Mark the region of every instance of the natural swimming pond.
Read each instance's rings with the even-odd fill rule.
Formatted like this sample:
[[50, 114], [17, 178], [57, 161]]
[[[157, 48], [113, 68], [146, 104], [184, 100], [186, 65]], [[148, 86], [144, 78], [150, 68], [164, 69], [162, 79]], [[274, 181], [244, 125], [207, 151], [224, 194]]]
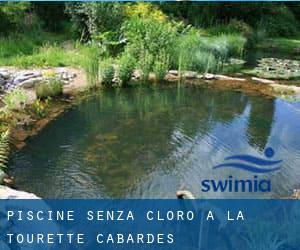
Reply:
[[[117, 90], [108, 90], [87, 98], [78, 105], [74, 106], [46, 127], [41, 133], [27, 141], [26, 147], [14, 153], [9, 166], [19, 188], [35, 193], [43, 198], [174, 198], [177, 190], [182, 186], [192, 191], [198, 198], [243, 197], [278, 197], [291, 195], [293, 188], [300, 188], [300, 104], [289, 103], [278, 99], [271, 99], [260, 96], [251, 96], [236, 92], [184, 86], [161, 86], [157, 87], [135, 87]], [[274, 160], [283, 160], [280, 170], [269, 173], [254, 174], [259, 177], [271, 179], [271, 193], [259, 193], [201, 192], [201, 181], [228, 179], [230, 175], [236, 178], [253, 179], [254, 173], [234, 168], [213, 169], [213, 166], [223, 163], [226, 157], [237, 154], [248, 154], [264, 159], [264, 151], [268, 146], [275, 150]]]

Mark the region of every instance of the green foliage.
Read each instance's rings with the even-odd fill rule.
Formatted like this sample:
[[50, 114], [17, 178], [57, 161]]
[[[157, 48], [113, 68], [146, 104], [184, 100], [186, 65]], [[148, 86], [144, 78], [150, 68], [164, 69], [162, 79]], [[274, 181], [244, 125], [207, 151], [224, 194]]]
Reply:
[[123, 86], [126, 86], [127, 84], [131, 79], [133, 72], [135, 68], [135, 61], [133, 57], [130, 53], [126, 52], [124, 52], [121, 56], [118, 63], [119, 63], [118, 76], [121, 82], [122, 87]]
[[1, 2], [0, 5], [0, 35], [1, 33], [5, 35], [6, 35], [10, 32], [14, 32], [23, 30], [27, 28], [27, 25], [31, 20], [33, 14], [28, 13], [28, 11], [30, 7], [30, 3], [28, 2], [11, 2], [7, 1], [9, 2]]
[[9, 142], [9, 138], [10, 134], [9, 130], [6, 131], [1, 133], [0, 136], [0, 169], [6, 168], [9, 155], [10, 147]]
[[25, 107], [28, 101], [28, 96], [25, 90], [21, 88], [15, 88], [15, 89], [4, 96], [3, 101], [5, 105], [6, 109], [10, 110], [8, 111], [19, 110]]
[[43, 118], [47, 116], [49, 111], [49, 107], [50, 105], [49, 103], [51, 99], [52, 98], [48, 97], [44, 100], [38, 99], [36, 99], [32, 105], [32, 109], [35, 115], [39, 118]]
[[170, 22], [166, 21], [160, 21], [153, 19], [147, 18], [143, 19], [135, 16], [130, 19], [124, 23], [123, 29], [125, 33], [125, 36], [128, 41], [128, 45], [133, 56], [138, 57], [143, 50], [150, 54], [154, 56], [158, 54], [161, 50], [165, 50], [168, 54], [170, 52], [174, 43], [177, 33], [177, 29], [176, 25]]
[[265, 30], [269, 37], [294, 37], [298, 35], [299, 35], [299, 25], [295, 17], [291, 11], [285, 6], [281, 5], [276, 8], [270, 13], [265, 16], [262, 16], [259, 23], [258, 24], [258, 29], [263, 30], [261, 29]]
[[231, 34], [236, 34], [241, 35], [249, 39], [250, 38], [254, 35], [254, 31], [252, 27], [243, 21], [234, 18], [229, 21], [229, 23], [225, 23], [220, 25], [215, 25], [209, 29], [210, 34], [214, 35]]
[[61, 95], [63, 90], [63, 86], [61, 81], [60, 80], [52, 79], [39, 84], [38, 84], [35, 89], [36, 95], [38, 99], [44, 99], [50, 97], [55, 97]]
[[81, 65], [82, 65], [87, 75], [87, 79], [89, 87], [93, 88], [98, 86], [100, 82], [99, 75], [99, 57], [100, 59], [99, 53], [99, 49], [95, 44], [91, 44], [91, 45], [85, 47], [81, 49], [82, 59]]
[[114, 76], [115, 72], [114, 67], [111, 60], [106, 60], [102, 62], [101, 61], [100, 68], [100, 74], [101, 84], [108, 86], [112, 85], [112, 83]]
[[163, 51], [161, 51], [159, 55], [156, 58], [154, 62], [153, 68], [153, 72], [155, 73], [156, 80], [161, 81], [159, 80], [163, 80], [166, 74], [169, 69], [170, 64], [169, 55]]
[[154, 56], [147, 50], [145, 49], [141, 51], [139, 55], [139, 60], [137, 64], [138, 69], [140, 70], [142, 79], [144, 82], [148, 80], [150, 72], [151, 72], [154, 60]]
[[118, 32], [123, 22], [125, 13], [124, 12], [124, 4], [120, 3], [102, 2], [75, 2], [71, 3], [67, 3], [66, 12], [71, 16], [71, 20], [75, 27], [75, 28], [82, 38], [86, 39], [91, 37], [93, 35], [108, 31], [116, 31]]
[[24, 34], [12, 34], [9, 36], [0, 38], [0, 65], [10, 65], [24, 68], [29, 67], [35, 66], [39, 67], [48, 66], [56, 66], [77, 65], [79, 60], [77, 55], [75, 51], [66, 51], [63, 47], [58, 45], [65, 39], [64, 35], [58, 35], [49, 33], [41, 32], [31, 32]]

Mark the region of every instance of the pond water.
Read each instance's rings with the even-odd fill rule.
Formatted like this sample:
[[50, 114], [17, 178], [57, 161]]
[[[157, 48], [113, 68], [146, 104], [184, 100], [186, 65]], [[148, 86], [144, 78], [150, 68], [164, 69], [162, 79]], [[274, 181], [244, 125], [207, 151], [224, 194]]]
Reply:
[[[250, 96], [236, 92], [195, 87], [159, 86], [161, 87], [135, 87], [119, 90], [109, 90], [86, 99], [66, 112], [48, 126], [38, 135], [28, 140], [27, 146], [13, 154], [10, 164], [11, 174], [16, 178], [17, 186], [45, 198], [174, 198], [177, 190], [183, 186], [191, 191], [199, 198], [248, 197], [275, 197], [291, 195], [293, 188], [300, 188], [300, 104], [293, 104], [277, 99], [269, 99], [259, 96]], [[271, 146], [275, 152], [274, 159], [283, 160], [280, 170], [265, 174], [257, 174], [259, 178], [271, 179], [271, 193], [259, 193], [201, 192], [201, 181], [207, 179], [219, 180], [226, 179], [231, 175], [235, 178], [253, 178], [254, 174], [243, 170], [230, 168], [213, 169], [214, 166], [224, 162], [224, 158], [236, 154], [249, 154], [260, 158], [264, 158], [264, 150]]]

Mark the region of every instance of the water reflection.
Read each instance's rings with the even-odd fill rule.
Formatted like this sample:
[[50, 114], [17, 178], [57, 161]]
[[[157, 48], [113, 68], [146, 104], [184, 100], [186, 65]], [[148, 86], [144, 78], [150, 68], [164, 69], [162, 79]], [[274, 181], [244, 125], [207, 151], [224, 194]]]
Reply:
[[[299, 142], [293, 139], [299, 134], [300, 111], [298, 106], [275, 100], [249, 96], [236, 92], [186, 87], [179, 88], [166, 86], [149, 88], [139, 87], [121, 90], [111, 90], [89, 98], [78, 106], [74, 107], [50, 125], [37, 136], [31, 139], [23, 150], [15, 153], [11, 161], [11, 168], [19, 186], [24, 189], [49, 198], [101, 198], [105, 197], [164, 198], [172, 198], [179, 187], [183, 184], [199, 197], [229, 197], [232, 193], [201, 193], [201, 179], [224, 178], [231, 174], [240, 178], [252, 177], [248, 173], [238, 170], [212, 170], [212, 166], [220, 163], [228, 155], [239, 153], [246, 153], [260, 156], [266, 146], [273, 146], [277, 151], [277, 156], [285, 160], [283, 171], [271, 174], [274, 192], [265, 195], [270, 196], [285, 195], [297, 186], [300, 173], [296, 166], [300, 163]], [[239, 196], [253, 197], [262, 194], [239, 194]]]
[[270, 135], [273, 123], [274, 113], [275, 109], [274, 104], [274, 100], [272, 99], [263, 98], [255, 97], [251, 97], [249, 101], [250, 101], [251, 108], [249, 118], [249, 124], [247, 132], [249, 137], [249, 144], [253, 146], [253, 147], [257, 146], [261, 151], [266, 147], [268, 140], [269, 135]]

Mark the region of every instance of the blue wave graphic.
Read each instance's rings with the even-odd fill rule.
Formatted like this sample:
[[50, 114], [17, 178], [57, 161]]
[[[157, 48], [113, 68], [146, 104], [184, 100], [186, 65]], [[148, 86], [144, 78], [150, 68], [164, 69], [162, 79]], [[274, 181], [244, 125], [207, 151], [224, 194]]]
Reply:
[[240, 169], [247, 171], [253, 172], [256, 173], [266, 173], [275, 171], [280, 169], [280, 167], [271, 168], [265, 169], [267, 168], [260, 168], [253, 166], [242, 163], [225, 163], [213, 167], [213, 169], [224, 168], [230, 167]]
[[260, 158], [249, 155], [233, 155], [235, 156], [231, 156], [224, 159], [227, 160], [242, 160], [242, 161], [258, 165], [263, 166], [269, 166], [281, 163], [283, 161], [281, 160], [273, 161], [267, 160]]
[[213, 167], [213, 169], [224, 168], [230, 168], [228, 167], [240, 169], [251, 172], [258, 173], [266, 173], [275, 171], [280, 169], [280, 167], [266, 168], [261, 167], [264, 166], [268, 166], [266, 167], [272, 166], [278, 164], [282, 162], [282, 160], [273, 160], [275, 161], [270, 160], [274, 155], [275, 154], [274, 150], [270, 147], [269, 147], [264, 150], [264, 155], [270, 159], [265, 159], [250, 155], [236, 155], [230, 156], [225, 158], [225, 161], [232, 160], [236, 160], [241, 161], [240, 163], [236, 162], [234, 162], [224, 163]]

